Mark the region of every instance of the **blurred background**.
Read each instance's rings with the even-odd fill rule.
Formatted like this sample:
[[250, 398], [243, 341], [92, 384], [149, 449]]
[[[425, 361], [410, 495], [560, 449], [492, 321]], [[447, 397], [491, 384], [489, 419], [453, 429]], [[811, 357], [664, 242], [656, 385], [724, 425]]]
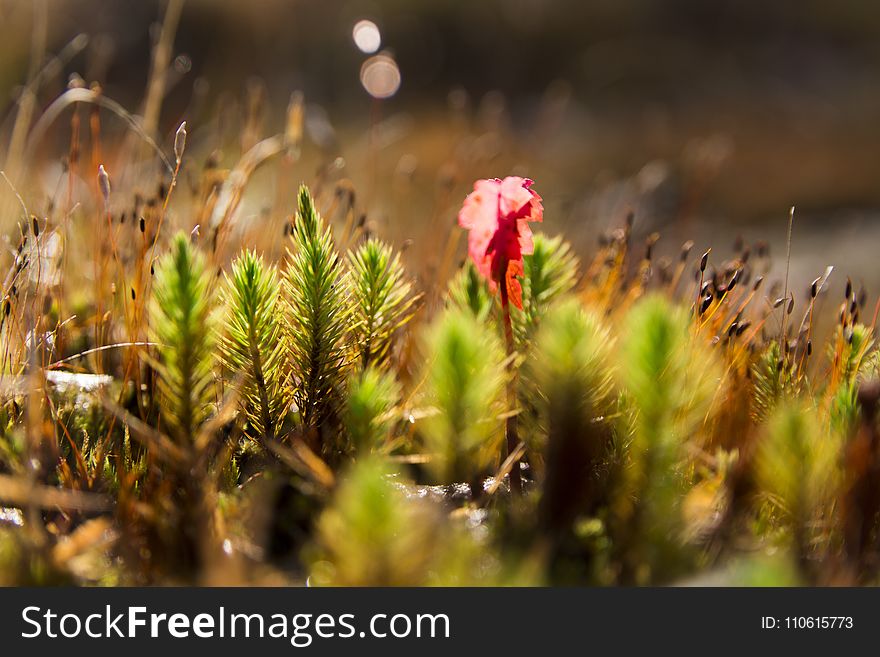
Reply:
[[[186, 118], [191, 137], [190, 157], [199, 163], [212, 155], [230, 169], [256, 140], [283, 130], [290, 94], [301, 91], [306, 106], [301, 157], [284, 171], [287, 178], [255, 179], [239, 211], [253, 222], [270, 210], [265, 199], [291, 201], [298, 183], [323, 176], [357, 190], [357, 210], [371, 229], [411, 248], [409, 258], [422, 259], [437, 251], [439, 230], [447, 231], [475, 177], [529, 175], [546, 201], [546, 231], [564, 232], [579, 250], [591, 250], [599, 232], [621, 224], [632, 210], [637, 236], [661, 231], [658, 252], [673, 255], [687, 237], [728, 252], [737, 238], [768, 241], [777, 258], [784, 249], [789, 206], [796, 205], [792, 271], [805, 286], [829, 264], [864, 281], [873, 293], [880, 284], [874, 251], [880, 237], [880, 129], [880, 5], [855, 0], [754, 3], [730, 0], [590, 0], [371, 1], [261, 0], [163, 2], [148, 0], [0, 0], [0, 79], [2, 160], [6, 159], [22, 85], [41, 71], [36, 115], [65, 90], [72, 74], [101, 85], [104, 94], [135, 114], [141, 114], [155, 46], [162, 39], [162, 21], [173, 36], [156, 138], [169, 154], [177, 125]], [[69, 122], [60, 119], [34, 144], [35, 160], [50, 167], [68, 152]], [[45, 191], [30, 177], [17, 181], [33, 199]], [[107, 119], [107, 135], [126, 127]]]

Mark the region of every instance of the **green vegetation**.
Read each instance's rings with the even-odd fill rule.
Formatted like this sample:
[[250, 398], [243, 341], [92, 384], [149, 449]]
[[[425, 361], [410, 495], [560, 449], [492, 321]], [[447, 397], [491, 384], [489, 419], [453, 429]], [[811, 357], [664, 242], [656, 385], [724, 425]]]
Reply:
[[[738, 244], [729, 260], [692, 254], [689, 242], [674, 261], [654, 257], [655, 234], [636, 244], [631, 216], [590, 252], [538, 231], [545, 202], [525, 179], [481, 180], [458, 227], [459, 182], [485, 174], [486, 161], [466, 162], [443, 182], [424, 244], [405, 243], [381, 213], [369, 216], [339, 158], [311, 169], [302, 163], [304, 98], [293, 96], [284, 133], [262, 138], [259, 101], [251, 99], [240, 131], [190, 123], [161, 135], [155, 96], [149, 122], [141, 123], [100, 92], [72, 82], [43, 118], [27, 117], [19, 132], [52, 124], [69, 144], [55, 193], [48, 199], [27, 148], [11, 155], [0, 208], [10, 248], [4, 252], [0, 341], [0, 584], [162, 584], [469, 585], [646, 585], [691, 582], [816, 585], [880, 583], [880, 353], [874, 339], [876, 312], [850, 282], [833, 293], [828, 271], [796, 295], [787, 281], [762, 285], [772, 269], [764, 249]], [[460, 225], [470, 230], [467, 259]]]

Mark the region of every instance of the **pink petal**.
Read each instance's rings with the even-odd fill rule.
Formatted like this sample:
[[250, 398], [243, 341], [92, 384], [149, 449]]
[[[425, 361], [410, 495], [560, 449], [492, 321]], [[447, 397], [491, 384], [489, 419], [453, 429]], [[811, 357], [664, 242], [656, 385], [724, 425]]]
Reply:
[[501, 198], [499, 208], [501, 216], [508, 217], [512, 215], [519, 216], [523, 209], [533, 200], [533, 193], [528, 189], [527, 184], [531, 182], [521, 177], [512, 176], [506, 178], [501, 182], [500, 189]]
[[534, 251], [533, 235], [531, 230], [528, 225], [528, 220], [520, 219], [518, 221], [519, 245], [521, 254], [528, 255], [532, 254]]

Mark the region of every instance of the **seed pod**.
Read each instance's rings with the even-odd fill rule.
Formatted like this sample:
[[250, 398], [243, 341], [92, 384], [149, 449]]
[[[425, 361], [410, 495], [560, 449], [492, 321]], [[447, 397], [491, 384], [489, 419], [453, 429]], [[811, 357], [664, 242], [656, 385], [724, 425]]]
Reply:
[[736, 332], [736, 335], [739, 336], [746, 330], [748, 329], [751, 324], [751, 322], [750, 321], [746, 321], [738, 324]]
[[762, 284], [764, 279], [763, 276], [758, 276], [755, 281], [752, 288], [755, 292], [760, 288]]
[[130, 291], [132, 300], [136, 300], [136, 293], [134, 288], [132, 287]]
[[786, 300], [784, 297], [780, 297], [775, 300], [773, 304], [773, 308], [775, 309], [782, 305], [785, 301]]
[[140, 233], [145, 233], [145, 221], [144, 217], [140, 217], [139, 222]]
[[807, 356], [811, 356], [812, 354], [812, 341], [808, 339], [806, 350]]
[[851, 279], [848, 277], [847, 279], [845, 291], [845, 299], [849, 300], [852, 295], [853, 288]]
[[32, 215], [31, 217], [32, 221], [32, 227], [33, 233], [35, 238], [38, 238], [40, 233], [38, 220], [36, 216]]
[[650, 261], [652, 258], [653, 252], [653, 248], [656, 244], [660, 238], [660, 233], [655, 232], [648, 236], [645, 243], [646, 245], [645, 260]]
[[738, 268], [734, 273], [729, 282], [727, 286], [728, 292], [734, 289], [739, 280], [740, 274], [742, 270]]
[[305, 113], [304, 106], [304, 98], [302, 92], [297, 91], [292, 94], [289, 103], [287, 110], [287, 118], [285, 126], [284, 141], [291, 155], [297, 155], [302, 141], [304, 120]]
[[694, 245], [694, 243], [692, 240], [688, 240], [682, 245], [681, 249], [680, 258], [681, 262], [685, 262], [688, 256]]
[[708, 262], [708, 258], [711, 251], [711, 248], [705, 252], [702, 256], [700, 262], [700, 271], [704, 273]]
[[818, 291], [818, 285], [822, 277], [818, 277], [812, 281], [810, 289], [810, 294], [811, 298], [816, 298]]
[[713, 295], [707, 295], [703, 300], [700, 309], [700, 315], [704, 314], [705, 312], [711, 304], [713, 300]]
[[790, 297], [786, 312], [789, 316], [793, 311], [794, 307], [794, 298], [793, 293]]
[[180, 165], [185, 148], [187, 135], [186, 126], [186, 121], [183, 121], [180, 125], [176, 132], [174, 142], [174, 152], [177, 165]]
[[109, 176], [103, 164], [100, 164], [98, 172], [98, 180], [99, 188], [105, 203], [109, 202], [110, 192], [111, 192]]

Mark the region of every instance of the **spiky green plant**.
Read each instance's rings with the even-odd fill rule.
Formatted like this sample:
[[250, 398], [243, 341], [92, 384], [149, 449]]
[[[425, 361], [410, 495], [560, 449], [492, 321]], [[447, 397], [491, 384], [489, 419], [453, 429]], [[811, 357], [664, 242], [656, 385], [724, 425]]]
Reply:
[[333, 502], [318, 518], [314, 543], [306, 552], [306, 561], [309, 565], [312, 585], [357, 586], [401, 586], [497, 584], [501, 581], [500, 565], [489, 545], [477, 543], [473, 537], [434, 505], [415, 495], [408, 495], [405, 488], [408, 484], [392, 479], [388, 467], [374, 456], [366, 456], [355, 463], [336, 492]]
[[532, 454], [544, 454], [543, 459], [530, 458], [543, 484], [539, 514], [544, 531], [556, 531], [570, 523], [578, 514], [587, 514], [595, 510], [610, 448], [612, 423], [607, 419], [613, 414], [616, 400], [611, 363], [612, 340], [607, 329], [597, 317], [585, 311], [576, 300], [568, 300], [549, 312], [538, 332], [533, 355], [527, 366], [529, 378], [535, 378], [539, 395], [539, 429], [532, 434], [544, 444], [532, 446]]
[[349, 380], [347, 391], [347, 403], [344, 415], [345, 425], [351, 442], [357, 453], [364, 454], [381, 447], [389, 436], [395, 420], [393, 411], [400, 396], [400, 387], [393, 375], [374, 366], [368, 366], [365, 370], [352, 373]]
[[447, 302], [450, 307], [463, 311], [468, 311], [480, 321], [486, 320], [491, 311], [493, 300], [486, 283], [477, 270], [472, 261], [468, 260], [450, 281], [447, 290]]
[[352, 585], [401, 585], [422, 583], [429, 565], [434, 542], [439, 539], [436, 523], [430, 518], [431, 509], [407, 498], [388, 478], [389, 469], [374, 457], [367, 457], [357, 462], [337, 492], [333, 505], [324, 512], [317, 522], [317, 558], [313, 560], [311, 575], [315, 584]]
[[394, 253], [391, 247], [373, 237], [348, 254], [354, 314], [352, 334], [358, 351], [361, 367], [365, 368], [372, 364], [382, 366], [386, 361], [394, 333], [411, 318], [415, 298], [412, 294], [412, 285], [406, 278], [398, 255]]
[[767, 346], [759, 359], [752, 368], [752, 376], [754, 383], [752, 399], [752, 415], [756, 421], [761, 422], [767, 418], [793, 386], [793, 377], [791, 364], [782, 358], [780, 346], [777, 341], [773, 341]]
[[687, 484], [686, 446], [689, 441], [696, 443], [694, 434], [705, 417], [720, 376], [713, 353], [704, 349], [689, 333], [687, 314], [661, 297], [650, 297], [638, 303], [629, 313], [621, 358], [620, 376], [632, 414], [632, 433], [623, 488], [616, 500], [618, 518], [629, 520], [623, 533], [629, 554], [623, 557], [635, 581], [647, 581], [660, 575], [657, 570], [664, 567], [667, 576], [683, 566], [688, 554], [681, 544], [681, 500]]
[[[174, 237], [169, 251], [158, 263], [150, 306], [150, 338], [158, 344], [158, 389], [160, 394], [163, 428], [180, 448], [173, 460], [163, 457], [166, 468], [150, 470], [141, 494], [154, 506], [147, 523], [148, 551], [158, 552], [166, 569], [190, 577], [199, 571], [214, 533], [211, 509], [213, 488], [207, 473], [213, 465], [211, 459], [217, 451], [202, 429], [211, 412], [215, 398], [213, 368], [217, 335], [212, 304], [211, 282], [202, 256], [190, 243], [186, 235], [182, 233]], [[129, 541], [136, 542], [139, 538], [136, 531]]]
[[440, 482], [461, 482], [478, 485], [481, 477], [487, 475], [496, 461], [501, 438], [500, 405], [504, 389], [503, 352], [496, 332], [486, 330], [470, 313], [448, 309], [431, 327], [427, 336], [425, 375], [425, 402], [430, 408], [430, 415], [424, 421], [421, 428], [429, 450], [434, 457], [431, 467]]
[[150, 339], [158, 344], [159, 360], [157, 366], [159, 374], [158, 386], [163, 404], [163, 418], [173, 437], [182, 445], [192, 445], [200, 427], [210, 414], [214, 400], [213, 360], [216, 342], [215, 324], [210, 291], [211, 286], [202, 255], [190, 243], [185, 234], [180, 233], [172, 240], [170, 252], [161, 259], [155, 269], [155, 280], [150, 307]]
[[281, 317], [281, 284], [274, 266], [265, 264], [260, 256], [248, 250], [233, 262], [231, 272], [226, 278], [222, 294], [225, 307], [223, 334], [221, 345], [224, 363], [233, 375], [242, 374], [242, 396], [243, 408], [257, 436], [265, 441], [272, 441], [277, 437], [288, 403], [284, 374], [286, 344]]
[[551, 238], [541, 233], [535, 233], [533, 238], [534, 249], [532, 254], [524, 256], [524, 276], [522, 281], [523, 295], [523, 313], [515, 315], [517, 320], [518, 336], [524, 340], [533, 333], [544, 313], [555, 300], [562, 297], [573, 289], [577, 279], [578, 261], [571, 251], [570, 245], [559, 236]]
[[791, 531], [790, 535], [803, 564], [815, 547], [824, 527], [826, 534], [830, 523], [828, 515], [839, 487], [839, 457], [841, 446], [840, 439], [831, 432], [824, 435], [821, 431], [821, 421], [813, 407], [797, 402], [780, 405], [768, 419], [766, 430], [755, 455], [755, 472], [758, 485], [772, 505], [780, 510], [785, 524]]
[[840, 380], [844, 382], [853, 382], [860, 371], [874, 343], [872, 329], [862, 324], [855, 324], [847, 329], [838, 328], [839, 336], [839, 342], [843, 344], [838, 364]]
[[286, 281], [291, 362], [295, 388], [293, 396], [306, 430], [317, 432], [321, 450], [325, 456], [335, 457], [347, 451], [348, 446], [341, 444], [341, 434], [324, 425], [338, 416], [341, 404], [340, 394], [349, 358], [344, 338], [349, 327], [350, 303], [344, 270], [334, 246], [331, 232], [315, 208], [308, 187], [302, 186], [299, 192], [298, 209], [293, 234], [293, 248], [289, 256]]

